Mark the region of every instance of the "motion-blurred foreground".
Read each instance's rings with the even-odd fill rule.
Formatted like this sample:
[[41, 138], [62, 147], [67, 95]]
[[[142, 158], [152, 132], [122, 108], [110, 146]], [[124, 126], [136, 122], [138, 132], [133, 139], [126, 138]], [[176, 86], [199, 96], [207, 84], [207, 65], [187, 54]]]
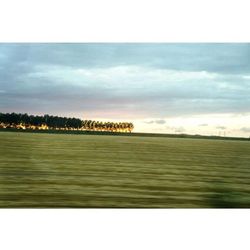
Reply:
[[130, 208], [141, 207], [183, 208], [198, 207], [202, 208], [211, 207], [245, 207], [250, 208], [250, 143], [246, 141], [231, 141], [200, 139], [165, 138], [126, 136], [72, 135], [0, 132], [0, 207], [126, 207]]

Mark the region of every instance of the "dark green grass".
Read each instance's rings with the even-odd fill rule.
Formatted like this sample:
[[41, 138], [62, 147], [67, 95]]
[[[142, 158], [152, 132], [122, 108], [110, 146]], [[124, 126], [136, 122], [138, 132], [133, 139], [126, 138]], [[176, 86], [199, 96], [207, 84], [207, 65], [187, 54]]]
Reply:
[[215, 140], [182, 138], [170, 138], [158, 137], [78, 135], [0, 132], [0, 207], [124, 207], [133, 208], [142, 207], [147, 208], [152, 207], [171, 208], [208, 207], [245, 207], [250, 208], [250, 141]]
[[198, 139], [227, 140], [233, 140], [250, 141], [250, 138], [242, 137], [225, 137], [213, 135], [211, 136], [202, 135], [196, 134], [198, 135], [184, 134], [171, 134], [151, 133], [147, 133], [135, 132], [131, 133], [125, 132], [119, 132], [97, 131], [90, 131], [82, 130], [84, 131], [79, 130], [75, 131], [67, 130], [56, 130], [52, 129], [48, 130], [33, 130], [31, 129], [21, 130], [13, 128], [3, 129], [5, 128], [0, 128], [0, 132], [13, 132], [28, 133], [32, 133], [53, 134], [67, 134], [94, 135], [102, 135], [123, 136], [129, 136], [152, 137], [156, 137], [177, 138], [187, 138]]

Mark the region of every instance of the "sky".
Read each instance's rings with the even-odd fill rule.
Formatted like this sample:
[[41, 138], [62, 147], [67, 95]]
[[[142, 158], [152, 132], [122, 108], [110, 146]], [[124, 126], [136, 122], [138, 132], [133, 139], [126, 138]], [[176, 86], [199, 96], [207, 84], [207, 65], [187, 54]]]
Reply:
[[242, 43], [117, 43], [50, 43], [46, 44], [32, 43], [7, 44], [1, 43], [0, 48], [0, 112], [16, 112], [32, 114], [47, 114], [105, 121], [128, 121], [134, 123], [136, 132], [177, 133], [250, 137], [250, 44]]

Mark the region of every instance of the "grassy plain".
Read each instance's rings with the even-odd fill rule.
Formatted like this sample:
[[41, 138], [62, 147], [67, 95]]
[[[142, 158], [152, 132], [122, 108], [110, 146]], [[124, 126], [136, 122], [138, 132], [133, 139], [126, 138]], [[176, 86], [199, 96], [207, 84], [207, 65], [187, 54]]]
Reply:
[[175, 138], [132, 136], [52, 134], [9, 132], [0, 132], [0, 207], [107, 207], [148, 208], [152, 207], [163, 208], [183, 208], [198, 207], [202, 208], [217, 207], [245, 207], [250, 208], [250, 141], [217, 140], [182, 138]]

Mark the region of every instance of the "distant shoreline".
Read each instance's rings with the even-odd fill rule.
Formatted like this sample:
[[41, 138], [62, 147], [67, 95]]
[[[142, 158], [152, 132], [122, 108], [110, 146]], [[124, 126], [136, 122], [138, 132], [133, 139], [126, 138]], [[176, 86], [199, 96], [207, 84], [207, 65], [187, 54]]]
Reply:
[[68, 130], [38, 130], [28, 129], [24, 130], [11, 128], [5, 129], [7, 128], [0, 128], [0, 132], [12, 132], [31, 133], [35, 133], [56, 134], [73, 134], [78, 135], [76, 134], [89, 135], [103, 135], [124, 136], [131, 136], [152, 137], [156, 137], [177, 138], [183, 138], [200, 139], [204, 139], [225, 140], [235, 140], [246, 141], [250, 141], [250, 138], [238, 137], [231, 137], [211, 136], [199, 135], [179, 134], [170, 134], [150, 133], [145, 133], [135, 132], [131, 133], [121, 132], [116, 132], [96, 131], [82, 131], [78, 130], [74, 131]]

